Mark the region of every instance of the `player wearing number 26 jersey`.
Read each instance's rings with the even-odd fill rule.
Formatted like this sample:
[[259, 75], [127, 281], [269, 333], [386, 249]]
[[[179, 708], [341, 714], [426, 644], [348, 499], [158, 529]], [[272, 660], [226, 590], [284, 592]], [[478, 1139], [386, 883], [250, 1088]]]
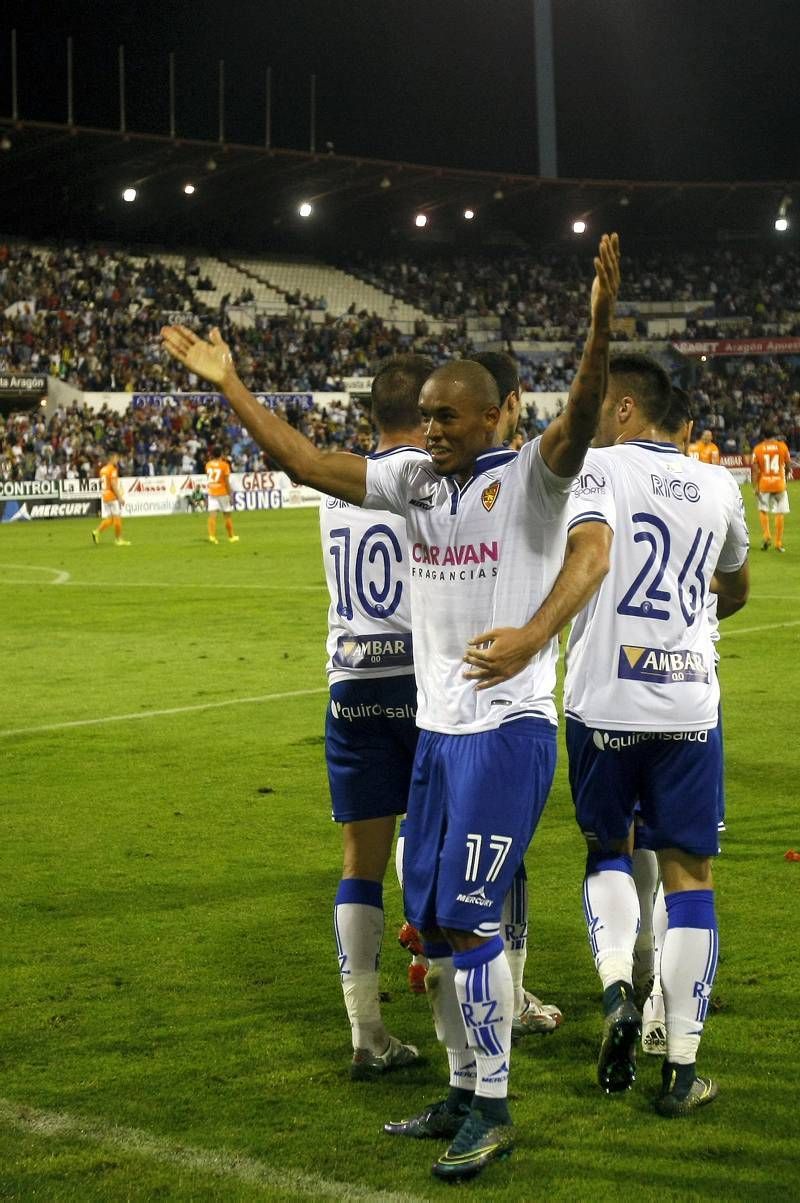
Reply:
[[707, 601], [714, 577], [720, 619], [736, 611], [746, 602], [748, 537], [739, 488], [725, 470], [686, 457], [660, 427], [670, 405], [671, 384], [658, 364], [644, 356], [626, 355], [613, 359], [596, 440], [607, 448], [590, 452], [575, 487], [574, 505], [581, 508], [591, 496], [599, 517], [615, 529], [610, 570], [599, 591], [576, 618], [568, 645], [565, 690], [570, 777], [577, 818], [589, 846], [583, 900], [590, 944], [604, 988], [605, 1030], [598, 1067], [600, 1086], [609, 1093], [629, 1087], [635, 1076], [635, 1048], [642, 1022], [633, 1002], [632, 965], [640, 913], [627, 842], [637, 800], [659, 858], [669, 918], [660, 965], [666, 1013], [667, 1055], [663, 1092], [656, 1105], [662, 1115], [681, 1116], [715, 1097], [716, 1085], [695, 1075], [695, 1059], [716, 966], [718, 942], [710, 863], [717, 850], [717, 797], [722, 758], [717, 723], [719, 695]]

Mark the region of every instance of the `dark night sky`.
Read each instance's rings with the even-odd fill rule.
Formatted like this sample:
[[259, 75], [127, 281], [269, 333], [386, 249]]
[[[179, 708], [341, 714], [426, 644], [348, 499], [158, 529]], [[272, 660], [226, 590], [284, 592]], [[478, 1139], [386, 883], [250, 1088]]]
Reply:
[[[262, 143], [264, 131], [264, 70], [273, 65], [273, 144], [304, 149], [308, 147], [308, 74], [318, 74], [317, 147], [331, 139], [340, 153], [534, 173], [537, 169], [532, 8], [530, 0], [237, 0], [221, 2], [111, 4], [87, 0], [83, 3], [6, 3], [0, 16], [0, 117], [10, 115], [10, 29], [18, 30], [21, 117], [64, 121], [66, 109], [65, 38], [70, 33], [75, 41], [75, 119], [78, 124], [115, 127], [118, 120], [116, 68], [118, 43], [126, 45], [129, 129], [167, 133], [167, 53], [177, 53], [177, 132], [187, 137], [217, 137], [217, 59], [225, 58], [227, 85], [226, 135], [230, 141]], [[788, 0], [553, 0], [558, 114], [559, 173], [565, 177], [775, 179], [797, 177], [800, 110], [800, 2]]]

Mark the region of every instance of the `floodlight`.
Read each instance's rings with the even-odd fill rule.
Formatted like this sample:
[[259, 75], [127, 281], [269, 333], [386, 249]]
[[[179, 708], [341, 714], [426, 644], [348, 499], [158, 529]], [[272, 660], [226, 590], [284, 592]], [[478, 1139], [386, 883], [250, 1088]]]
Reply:
[[193, 195], [196, 191], [195, 187], [192, 183], [188, 183], [184, 186], [183, 190], [186, 195]]
[[414, 221], [417, 228], [423, 228], [427, 225], [428, 221], [428, 217], [423, 213], [418, 213], [415, 217]]
[[572, 229], [574, 233], [580, 235], [586, 232], [586, 223], [583, 219], [579, 219], [572, 222]]
[[464, 219], [470, 221], [474, 219], [475, 215], [475, 211], [470, 208], [465, 208], [463, 215]]
[[310, 217], [313, 211], [313, 206], [307, 201], [301, 203], [298, 208], [299, 217], [306, 218]]
[[504, 199], [505, 194], [501, 188], [497, 188], [493, 194], [493, 199], [499, 201]]
[[774, 227], [777, 232], [783, 233], [787, 231], [789, 227], [789, 220], [784, 216], [780, 216], [774, 220]]
[[122, 198], [125, 202], [130, 203], [134, 202], [137, 196], [137, 192], [135, 188], [129, 187], [122, 192]]

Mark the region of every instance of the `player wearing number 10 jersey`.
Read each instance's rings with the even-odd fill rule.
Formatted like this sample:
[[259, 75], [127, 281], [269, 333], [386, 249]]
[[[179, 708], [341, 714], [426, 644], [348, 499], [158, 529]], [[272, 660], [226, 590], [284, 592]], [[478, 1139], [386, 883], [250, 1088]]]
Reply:
[[[351, 1028], [353, 1048], [351, 1078], [373, 1079], [389, 1069], [410, 1065], [419, 1059], [415, 1048], [389, 1036], [383, 1024], [379, 999], [379, 963], [384, 924], [382, 885], [392, 846], [396, 817], [405, 813], [417, 739], [416, 702], [405, 521], [393, 514], [370, 512], [328, 495], [319, 505], [323, 558], [330, 599], [327, 642], [330, 697], [326, 715], [325, 745], [333, 818], [343, 826], [343, 869], [334, 904], [334, 926], [343, 994]], [[433, 365], [423, 357], [408, 355], [391, 358], [372, 380], [372, 417], [380, 438], [370, 461], [427, 462], [417, 396]]]
[[578, 508], [591, 496], [600, 516], [615, 530], [610, 570], [598, 593], [575, 619], [568, 647], [564, 697], [571, 782], [577, 818], [589, 846], [583, 901], [591, 947], [604, 988], [605, 1030], [598, 1068], [600, 1085], [610, 1093], [632, 1084], [640, 1019], [633, 1002], [632, 963], [639, 916], [628, 839], [637, 799], [660, 860], [669, 925], [661, 956], [661, 977], [666, 1011], [667, 1051], [662, 1094], [655, 1104], [662, 1116], [680, 1116], [713, 1099], [717, 1086], [695, 1075], [695, 1061], [716, 966], [718, 943], [710, 860], [717, 850], [717, 796], [721, 759], [717, 718], [719, 694], [706, 601], [714, 581], [720, 619], [732, 614], [746, 602], [748, 537], [740, 492], [730, 473], [684, 456], [659, 426], [670, 405], [670, 382], [658, 364], [641, 355], [613, 358], [596, 441], [608, 449], [590, 452], [573, 493]]

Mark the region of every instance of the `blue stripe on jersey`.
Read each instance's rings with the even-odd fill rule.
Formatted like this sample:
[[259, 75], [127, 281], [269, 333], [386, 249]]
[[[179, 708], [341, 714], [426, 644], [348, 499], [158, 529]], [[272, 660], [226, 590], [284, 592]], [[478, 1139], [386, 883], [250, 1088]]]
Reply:
[[598, 512], [591, 512], [579, 515], [568, 523], [567, 531], [570, 531], [579, 525], [589, 522], [598, 522], [608, 526], [609, 524], [606, 517], [602, 514]]
[[669, 442], [660, 442], [645, 440], [628, 440], [627, 445], [637, 446], [649, 450], [654, 450], [663, 453], [680, 453], [676, 444]]
[[422, 448], [412, 445], [397, 446], [383, 451], [375, 451], [368, 454], [366, 458], [372, 460], [378, 460], [400, 453], [404, 453], [409, 451], [418, 452], [421, 457], [429, 459], [428, 453]]

